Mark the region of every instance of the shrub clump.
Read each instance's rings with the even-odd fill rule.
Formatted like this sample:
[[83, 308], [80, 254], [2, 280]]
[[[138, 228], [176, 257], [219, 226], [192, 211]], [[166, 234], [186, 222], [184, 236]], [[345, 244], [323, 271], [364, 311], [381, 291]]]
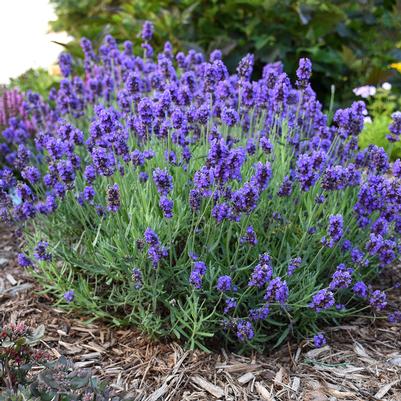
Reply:
[[116, 324], [133, 324], [153, 335], [181, 338], [192, 347], [208, 347], [209, 341], [218, 340], [260, 347], [268, 341], [282, 342], [287, 336], [316, 334], [321, 323], [357, 314], [366, 309], [381, 311], [387, 306], [386, 293], [372, 288], [371, 283], [382, 269], [390, 269], [400, 252], [401, 216], [401, 161], [394, 163], [392, 177], [388, 157], [382, 148], [372, 146], [360, 152], [357, 138], [363, 128], [365, 103], [356, 101], [350, 108], [337, 110], [331, 123], [309, 84], [312, 68], [310, 60], [301, 58], [294, 86], [279, 63], [265, 65], [261, 79], [252, 82], [253, 56], [248, 54], [239, 63], [236, 74], [230, 76], [217, 50], [207, 59], [194, 51], [174, 54], [169, 42], [156, 57], [150, 44], [152, 30], [148, 23], [142, 36], [143, 57], [133, 55], [131, 42], [125, 42], [122, 51], [109, 35], [96, 55], [87, 39], [83, 39], [85, 77], [71, 76], [71, 57], [60, 58], [64, 78], [46, 102], [35, 93], [27, 93], [25, 105], [38, 131], [34, 139], [20, 133], [25, 128], [15, 119], [3, 134], [9, 150], [1, 176], [3, 217], [28, 226], [26, 250], [19, 255], [20, 265], [27, 267], [48, 290], [59, 295], [59, 300], [88, 313], [111, 320]]

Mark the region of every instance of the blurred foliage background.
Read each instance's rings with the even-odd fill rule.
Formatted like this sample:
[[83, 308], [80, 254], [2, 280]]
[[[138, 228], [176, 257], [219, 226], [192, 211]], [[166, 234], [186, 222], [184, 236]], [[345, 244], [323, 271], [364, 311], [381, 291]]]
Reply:
[[129, 39], [140, 46], [137, 35], [144, 20], [150, 20], [154, 23], [156, 35], [153, 43], [158, 50], [167, 39], [178, 49], [198, 48], [208, 53], [217, 47], [223, 51], [225, 61], [232, 70], [242, 56], [249, 52], [255, 53], [257, 74], [263, 64], [279, 60], [283, 61], [286, 71], [292, 75], [295, 71], [299, 57], [307, 56], [312, 59], [314, 67], [313, 83], [320, 96], [329, 97], [331, 84], [336, 86], [336, 100], [349, 100], [351, 88], [364, 84], [377, 84], [386, 80], [393, 80], [393, 86], [401, 88], [401, 81], [397, 72], [388, 68], [389, 64], [401, 60], [401, 0], [197, 0], [50, 0], [55, 7], [57, 18], [51, 25], [54, 31], [65, 31], [75, 39], [66, 46], [74, 55], [79, 55], [79, 37], [85, 36], [99, 44], [106, 33], [110, 33], [121, 41]]
[[52, 73], [45, 69], [41, 68], [35, 69], [30, 69], [18, 77], [10, 80], [9, 87], [14, 88], [19, 88], [23, 92], [31, 91], [47, 96], [51, 88], [56, 86], [60, 81], [61, 77], [60, 77], [57, 69]]

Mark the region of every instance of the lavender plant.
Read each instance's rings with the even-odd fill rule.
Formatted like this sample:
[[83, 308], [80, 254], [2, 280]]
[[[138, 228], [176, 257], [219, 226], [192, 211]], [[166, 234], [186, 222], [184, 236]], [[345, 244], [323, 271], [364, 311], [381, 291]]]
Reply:
[[27, 93], [25, 107], [38, 130], [33, 142], [12, 124], [3, 134], [10, 151], [4, 156], [8, 164], [1, 171], [2, 217], [26, 226], [27, 247], [19, 256], [20, 265], [28, 268], [47, 290], [59, 296], [60, 301], [96, 317], [110, 319], [115, 325], [134, 325], [154, 336], [181, 338], [191, 347], [204, 348], [218, 340], [260, 348], [272, 340], [279, 344], [289, 336], [309, 336], [319, 332], [319, 325], [342, 317], [380, 311], [387, 307], [386, 293], [372, 288], [371, 283], [383, 269], [391, 269], [400, 251], [401, 216], [401, 161], [394, 162], [392, 178], [388, 157], [382, 148], [372, 146], [360, 152], [357, 138], [363, 128], [365, 103], [356, 101], [350, 108], [337, 110], [331, 124], [308, 82], [313, 70], [309, 60], [301, 58], [294, 86], [279, 63], [265, 65], [261, 79], [252, 82], [253, 55], [246, 55], [239, 64], [235, 75], [229, 75], [217, 49], [208, 60], [194, 51], [174, 53], [169, 42], [156, 57], [151, 47], [152, 27], [146, 24], [142, 33], [143, 57], [132, 54], [132, 43], [126, 41], [121, 50], [111, 36], [107, 36], [97, 55], [86, 38], [81, 40], [85, 58], [85, 78], [72, 75], [70, 56], [60, 58], [64, 78], [47, 102], [34, 93]]

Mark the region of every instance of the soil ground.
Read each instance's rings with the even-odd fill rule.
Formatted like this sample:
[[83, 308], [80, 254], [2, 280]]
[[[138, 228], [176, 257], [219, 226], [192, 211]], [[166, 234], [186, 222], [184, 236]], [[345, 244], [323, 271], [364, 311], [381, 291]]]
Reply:
[[[41, 343], [56, 357], [64, 355], [73, 360], [77, 367], [91, 367], [96, 375], [108, 381], [118, 391], [137, 401], [206, 401], [219, 399], [228, 401], [287, 400], [318, 401], [353, 400], [369, 401], [374, 400], [401, 401], [401, 324], [391, 324], [382, 319], [359, 319], [326, 330], [329, 345], [315, 350], [307, 340], [299, 344], [289, 343], [267, 355], [240, 356], [223, 350], [214, 354], [195, 351], [185, 351], [179, 344], [152, 342], [132, 329], [114, 329], [101, 322], [87, 324], [84, 318], [52, 306], [52, 299], [37, 294], [38, 287], [25, 272], [15, 265], [18, 240], [10, 228], [2, 226], [0, 230], [0, 325], [13, 321], [24, 321], [33, 328], [45, 324], [46, 334]], [[401, 288], [395, 288], [390, 295], [390, 303], [401, 306]], [[396, 277], [383, 277], [382, 285], [395, 284]]]

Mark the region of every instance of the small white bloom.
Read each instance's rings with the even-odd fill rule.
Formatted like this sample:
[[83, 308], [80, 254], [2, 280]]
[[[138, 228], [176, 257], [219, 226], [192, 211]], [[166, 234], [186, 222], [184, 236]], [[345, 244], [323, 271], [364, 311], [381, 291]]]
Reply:
[[362, 114], [365, 116], [369, 115], [368, 114], [368, 110], [364, 109], [363, 108]]
[[382, 85], [382, 88], [387, 91], [390, 91], [392, 87], [392, 85], [390, 83], [386, 82], [385, 81]]
[[376, 93], [376, 87], [370, 85], [367, 85], [353, 89], [354, 94], [363, 98], [367, 98], [370, 96], [374, 96]]
[[370, 116], [366, 116], [365, 118], [364, 116], [364, 123], [367, 124], [371, 124], [372, 122], [372, 120]]

